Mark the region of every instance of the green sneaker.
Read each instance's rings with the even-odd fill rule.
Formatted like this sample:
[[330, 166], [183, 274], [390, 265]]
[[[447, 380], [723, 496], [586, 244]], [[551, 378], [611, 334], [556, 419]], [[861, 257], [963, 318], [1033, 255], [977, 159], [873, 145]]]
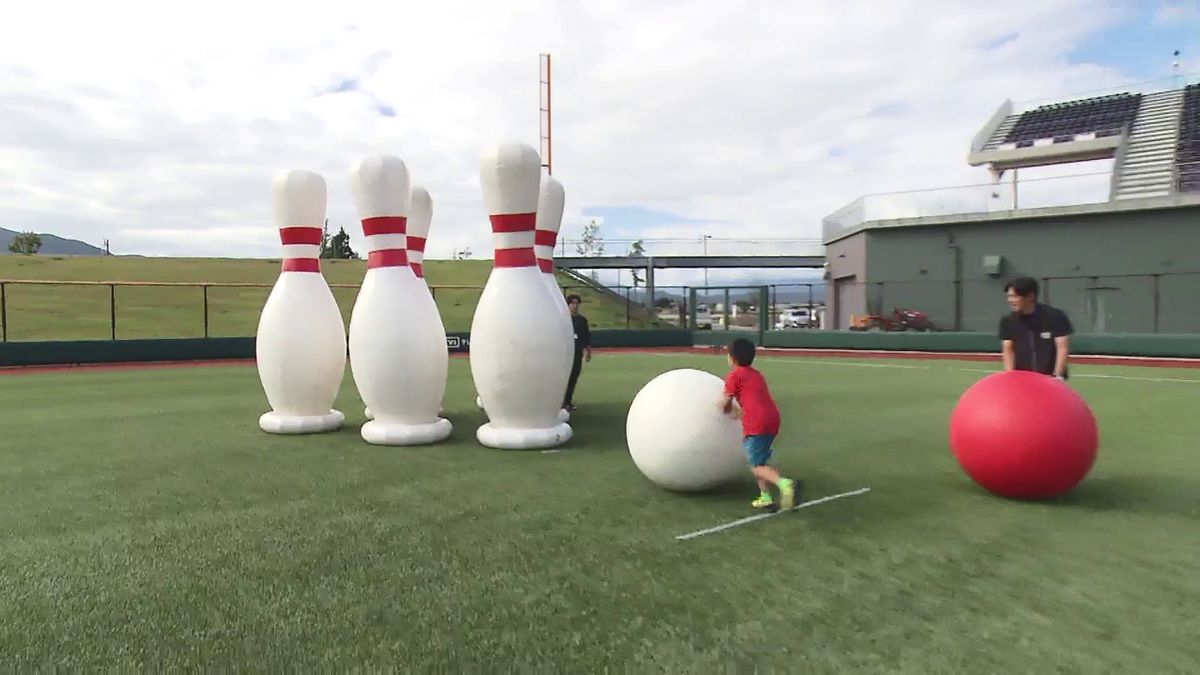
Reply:
[[781, 499], [781, 507], [784, 509], [792, 509], [795, 504], [795, 483], [792, 479], [782, 478], [779, 482], [778, 486], [780, 491]]
[[759, 497], [752, 502], [752, 507], [757, 509], [772, 508], [774, 505], [774, 501], [771, 494], [768, 492], [762, 492]]

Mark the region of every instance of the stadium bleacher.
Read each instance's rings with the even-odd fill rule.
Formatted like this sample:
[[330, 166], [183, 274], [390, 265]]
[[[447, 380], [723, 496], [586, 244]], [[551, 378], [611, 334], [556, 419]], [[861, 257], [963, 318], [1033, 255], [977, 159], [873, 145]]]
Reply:
[[1176, 149], [1176, 165], [1178, 172], [1177, 189], [1181, 192], [1200, 192], [1200, 84], [1193, 84], [1185, 87], [1183, 105]]
[[1058, 143], [1074, 141], [1078, 134], [1094, 134], [1098, 137], [1119, 135], [1136, 118], [1142, 98], [1141, 94], [1121, 93], [1041, 106], [1023, 113], [1003, 140], [1004, 144], [1014, 144], [1018, 147], [1030, 147], [1038, 140], [1051, 139]]

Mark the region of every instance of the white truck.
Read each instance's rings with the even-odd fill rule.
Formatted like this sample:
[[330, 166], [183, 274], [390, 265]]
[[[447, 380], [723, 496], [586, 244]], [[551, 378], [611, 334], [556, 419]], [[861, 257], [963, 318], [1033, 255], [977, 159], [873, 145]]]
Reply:
[[798, 308], [792, 307], [784, 309], [780, 312], [777, 319], [775, 328], [780, 330], [791, 328], [805, 328], [812, 327], [814, 323], [812, 314], [808, 308], [804, 307]]

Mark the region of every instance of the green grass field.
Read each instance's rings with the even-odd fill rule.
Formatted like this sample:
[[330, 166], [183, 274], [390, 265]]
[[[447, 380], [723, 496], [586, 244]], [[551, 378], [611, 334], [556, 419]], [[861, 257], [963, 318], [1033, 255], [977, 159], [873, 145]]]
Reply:
[[451, 442], [427, 448], [375, 448], [358, 439], [363, 409], [348, 373], [337, 404], [349, 419], [341, 433], [277, 438], [260, 432], [255, 421], [266, 405], [253, 366], [0, 374], [0, 533], [0, 658], [9, 668], [351, 668], [511, 670], [534, 665], [553, 672], [648, 669], [696, 673], [730, 668], [801, 672], [1193, 672], [1200, 661], [1200, 483], [1196, 460], [1198, 372], [1077, 365], [1071, 382], [1091, 403], [1103, 434], [1099, 462], [1079, 489], [1049, 504], [998, 499], [977, 489], [959, 470], [946, 445], [946, 420], [959, 394], [995, 364], [954, 361], [863, 361], [763, 356], [757, 364], [768, 377], [786, 418], [776, 457], [784, 472], [806, 479], [809, 499], [869, 486], [871, 492], [682, 542], [674, 537], [749, 515], [752, 481], [706, 495], [669, 494], [645, 480], [626, 455], [624, 413], [640, 386], [662, 371], [686, 366], [724, 373], [723, 357], [701, 354], [599, 354], [581, 378], [573, 441], [559, 453], [497, 451], [476, 444], [473, 431], [484, 419], [474, 405], [467, 360], [453, 359], [446, 414], [456, 425]]
[[[92, 256], [67, 257], [0, 255], [0, 279], [109, 282], [184, 282], [195, 286], [125, 286], [116, 288], [117, 338], [203, 337], [204, 333], [204, 292], [200, 284], [253, 283], [263, 287], [212, 287], [208, 289], [209, 336], [254, 336], [261, 309], [280, 271], [279, 260], [255, 259], [193, 259], [100, 257]], [[10, 284], [5, 290], [9, 340], [109, 339], [111, 332], [109, 286], [55, 286]], [[478, 298], [491, 270], [491, 261], [454, 261], [430, 260], [423, 265], [430, 286], [467, 287], [433, 289], [447, 331], [468, 331]], [[626, 304], [591, 290], [560, 273], [558, 283], [584, 298], [583, 312], [596, 328], [640, 328], [654, 325], [636, 306], [627, 312]], [[330, 284], [360, 284], [366, 269], [364, 261], [323, 260], [323, 271]], [[357, 294], [357, 288], [333, 288], [347, 325]]]

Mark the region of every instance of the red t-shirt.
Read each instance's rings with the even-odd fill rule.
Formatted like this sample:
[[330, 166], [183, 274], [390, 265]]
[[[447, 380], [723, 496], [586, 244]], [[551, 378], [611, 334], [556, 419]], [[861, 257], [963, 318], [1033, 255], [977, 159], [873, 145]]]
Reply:
[[760, 372], [751, 367], [738, 366], [731, 371], [725, 380], [725, 393], [734, 397], [743, 410], [743, 431], [745, 435], [771, 434], [778, 435], [781, 424], [781, 418], [779, 410], [769, 392], [765, 379]]

